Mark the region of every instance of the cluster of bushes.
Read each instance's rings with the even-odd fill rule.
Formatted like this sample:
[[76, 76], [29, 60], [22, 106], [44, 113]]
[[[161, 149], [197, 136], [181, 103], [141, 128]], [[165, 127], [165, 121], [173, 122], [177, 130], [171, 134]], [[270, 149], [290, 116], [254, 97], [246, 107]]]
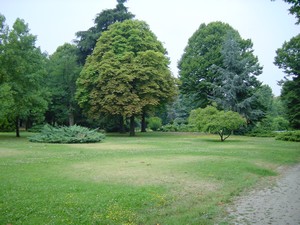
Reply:
[[104, 133], [100, 133], [96, 130], [91, 130], [85, 127], [78, 126], [76, 125], [68, 127], [62, 126], [64, 127], [54, 127], [49, 125], [45, 125], [41, 130], [41, 132], [35, 135], [30, 137], [29, 139], [31, 142], [52, 143], [93, 143], [102, 141], [105, 137]]
[[300, 142], [300, 130], [296, 131], [283, 132], [278, 134], [277, 133], [276, 140], [290, 141], [299, 142]]
[[160, 131], [165, 132], [195, 132], [196, 130], [195, 131], [195, 126], [187, 124], [169, 124], [162, 126], [160, 129]]
[[254, 128], [248, 133], [249, 136], [266, 137], [274, 137], [276, 136], [276, 132], [274, 131], [283, 131], [288, 130], [289, 126], [289, 122], [284, 118], [279, 116], [277, 117], [271, 117], [267, 116], [267, 117], [262, 120], [263, 121], [258, 122]]
[[175, 120], [170, 123], [163, 126], [159, 129], [159, 131], [166, 132], [192, 132], [196, 131], [196, 130], [194, 125], [188, 124], [187, 120], [182, 118], [176, 118]]

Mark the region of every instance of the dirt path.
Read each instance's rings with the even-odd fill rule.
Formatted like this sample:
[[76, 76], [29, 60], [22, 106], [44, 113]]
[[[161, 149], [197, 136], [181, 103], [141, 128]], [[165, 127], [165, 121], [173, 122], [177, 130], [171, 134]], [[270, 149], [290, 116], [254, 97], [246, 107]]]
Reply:
[[251, 192], [245, 196], [239, 197], [233, 206], [228, 210], [229, 214], [229, 218], [233, 218], [230, 224], [246, 225], [250, 224], [261, 225], [300, 225], [300, 164], [283, 172], [282, 176], [279, 178], [274, 186]]

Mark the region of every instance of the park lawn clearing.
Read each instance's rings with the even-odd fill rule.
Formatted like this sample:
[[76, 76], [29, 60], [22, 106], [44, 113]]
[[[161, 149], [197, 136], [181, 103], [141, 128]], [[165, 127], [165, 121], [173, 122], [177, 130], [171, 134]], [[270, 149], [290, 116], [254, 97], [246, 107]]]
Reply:
[[131, 137], [126, 135], [112, 134], [107, 136], [103, 143], [83, 144], [54, 144], [32, 143], [27, 140], [28, 133], [22, 133], [22, 138], [13, 138], [13, 134], [0, 133], [0, 224], [215, 224], [224, 213], [224, 209], [232, 200], [235, 196], [255, 185], [258, 181], [276, 176], [276, 170], [279, 166], [300, 163], [300, 143], [277, 141], [273, 138], [261, 138], [234, 136], [225, 142], [221, 143], [216, 135], [204, 135], [196, 133], [156, 133], [152, 132]]

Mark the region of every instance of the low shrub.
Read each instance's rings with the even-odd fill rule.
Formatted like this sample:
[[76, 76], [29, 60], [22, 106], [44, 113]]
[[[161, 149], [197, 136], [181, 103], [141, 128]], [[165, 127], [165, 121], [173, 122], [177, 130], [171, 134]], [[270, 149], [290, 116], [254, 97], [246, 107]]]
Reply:
[[27, 131], [30, 132], [37, 133], [38, 132], [42, 132], [40, 131], [44, 128], [45, 124], [37, 124], [39, 125], [35, 125], [28, 129]]
[[286, 132], [278, 133], [275, 139], [278, 140], [289, 141], [300, 142], [300, 130], [296, 130], [298, 131], [290, 131]]
[[252, 128], [250, 132], [247, 133], [248, 136], [259, 137], [274, 137], [276, 136], [276, 132], [274, 131], [283, 131], [288, 129], [289, 127], [289, 122], [281, 116], [275, 117], [268, 116], [256, 124], [255, 127]]
[[97, 129], [93, 130], [88, 129], [88, 128], [75, 125], [74, 126], [66, 127], [65, 126], [61, 127], [53, 127], [49, 125], [45, 125], [42, 129], [40, 133], [33, 136], [28, 139], [32, 142], [51, 143], [93, 143], [102, 141], [105, 137], [106, 136], [102, 133], [97, 132]]
[[187, 124], [167, 124], [163, 126], [159, 129], [159, 130], [163, 132], [194, 132], [196, 131], [195, 126]]
[[162, 124], [162, 122], [161, 118], [157, 117], [150, 117], [148, 120], [148, 126], [151, 130], [156, 131], [160, 128], [161, 128]]

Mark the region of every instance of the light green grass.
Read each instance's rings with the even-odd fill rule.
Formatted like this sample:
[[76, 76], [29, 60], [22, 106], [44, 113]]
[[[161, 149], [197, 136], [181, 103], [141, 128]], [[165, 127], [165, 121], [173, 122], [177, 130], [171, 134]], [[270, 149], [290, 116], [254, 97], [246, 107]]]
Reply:
[[136, 137], [128, 137], [124, 135], [108, 135], [104, 143], [90, 144], [75, 144], [69, 145], [32, 143], [27, 140], [28, 133], [22, 133], [22, 138], [15, 138], [13, 134], [0, 133], [0, 224], [135, 224], [214, 224], [218, 222], [217, 218], [224, 216], [224, 207], [238, 194], [257, 183], [260, 179], [276, 175], [277, 166], [294, 164], [300, 162], [300, 143], [277, 141], [272, 138], [232, 137], [224, 142], [220, 142], [217, 136], [195, 134], [165, 133], [154, 133], [140, 134]]

